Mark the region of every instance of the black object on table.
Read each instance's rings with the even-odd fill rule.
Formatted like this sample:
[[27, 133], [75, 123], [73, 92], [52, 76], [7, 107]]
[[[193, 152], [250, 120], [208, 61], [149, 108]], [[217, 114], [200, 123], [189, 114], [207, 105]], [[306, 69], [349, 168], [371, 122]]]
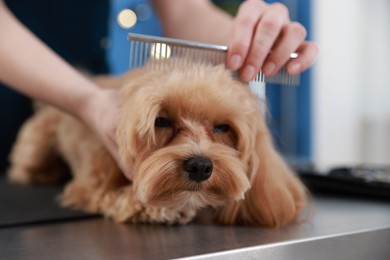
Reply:
[[56, 199], [62, 190], [62, 185], [51, 185], [29, 186], [9, 183], [4, 177], [0, 177], [0, 228], [18, 225], [24, 225], [38, 223], [45, 223], [59, 221], [72, 220], [96, 217], [82, 212], [61, 208]]
[[295, 168], [300, 178], [309, 188], [313, 192], [322, 192], [354, 195], [362, 197], [369, 197], [388, 200], [390, 197], [390, 166], [377, 166], [369, 165], [349, 166], [335, 167], [325, 172], [320, 172], [309, 165], [304, 166], [306, 167], [299, 166]]

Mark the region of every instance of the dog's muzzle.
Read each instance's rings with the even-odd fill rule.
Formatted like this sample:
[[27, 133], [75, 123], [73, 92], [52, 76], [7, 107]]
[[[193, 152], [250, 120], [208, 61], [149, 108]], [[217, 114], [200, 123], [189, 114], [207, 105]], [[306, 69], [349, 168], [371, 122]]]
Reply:
[[184, 161], [183, 165], [184, 171], [188, 174], [188, 178], [193, 181], [200, 182], [207, 180], [211, 175], [213, 170], [213, 165], [212, 161], [208, 158], [203, 156], [195, 156], [189, 158]]

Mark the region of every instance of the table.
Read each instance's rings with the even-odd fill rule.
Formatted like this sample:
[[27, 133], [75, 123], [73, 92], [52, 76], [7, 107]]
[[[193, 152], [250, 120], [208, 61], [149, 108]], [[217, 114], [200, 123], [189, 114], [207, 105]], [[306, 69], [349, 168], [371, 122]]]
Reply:
[[292, 225], [279, 229], [244, 227], [215, 226], [196, 223], [184, 226], [174, 226], [130, 225], [118, 224], [100, 217], [60, 219], [56, 221], [40, 222], [21, 225], [14, 225], [0, 228], [0, 259], [116, 259], [167, 259], [178, 258], [201, 259], [313, 259], [317, 260], [326, 259], [358, 260], [363, 259], [377, 260], [384, 259], [390, 259], [390, 201], [331, 195], [314, 195], [313, 200], [314, 206], [312, 215], [305, 223]]

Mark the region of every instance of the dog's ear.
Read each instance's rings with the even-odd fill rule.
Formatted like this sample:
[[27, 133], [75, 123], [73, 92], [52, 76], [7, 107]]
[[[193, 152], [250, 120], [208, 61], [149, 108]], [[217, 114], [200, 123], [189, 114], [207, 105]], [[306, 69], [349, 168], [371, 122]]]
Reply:
[[247, 164], [248, 170], [248, 177], [252, 186], [247, 192], [244, 200], [229, 205], [222, 209], [219, 216], [221, 222], [227, 224], [246, 224], [273, 227], [279, 227], [295, 219], [306, 202], [306, 190], [302, 184], [283, 160], [274, 147], [271, 137], [262, 114], [256, 113], [249, 119], [250, 125], [247, 125], [247, 129], [240, 133], [239, 148], [242, 161]]
[[153, 129], [155, 118], [159, 110], [159, 102], [160, 98], [154, 89], [154, 85], [151, 84], [151, 79], [153, 79], [153, 75], [148, 76], [145, 70], [139, 69], [126, 74], [121, 77], [121, 81], [119, 102], [120, 108], [116, 133], [120, 154], [127, 160], [132, 160], [136, 155], [141, 156], [139, 152], [146, 149], [139, 149], [142, 147], [149, 146], [155, 142], [155, 138]]

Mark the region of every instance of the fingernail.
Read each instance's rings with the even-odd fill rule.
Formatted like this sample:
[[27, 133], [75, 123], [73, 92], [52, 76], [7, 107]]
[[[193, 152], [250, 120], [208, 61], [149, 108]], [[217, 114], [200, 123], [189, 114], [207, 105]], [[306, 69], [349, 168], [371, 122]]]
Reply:
[[247, 65], [243, 71], [242, 76], [243, 80], [248, 81], [249, 81], [255, 78], [255, 69], [252, 65], [248, 65], [248, 67]]
[[275, 63], [271, 62], [267, 62], [263, 68], [263, 73], [268, 76], [269, 76], [270, 74], [271, 76], [274, 71], [276, 66]]
[[290, 66], [289, 70], [290, 74], [298, 74], [300, 72], [301, 68], [301, 64], [299, 63], [294, 63], [294, 64]]
[[232, 70], [236, 70], [240, 68], [242, 60], [241, 56], [237, 54], [235, 54], [231, 57], [230, 62], [230, 66]]

